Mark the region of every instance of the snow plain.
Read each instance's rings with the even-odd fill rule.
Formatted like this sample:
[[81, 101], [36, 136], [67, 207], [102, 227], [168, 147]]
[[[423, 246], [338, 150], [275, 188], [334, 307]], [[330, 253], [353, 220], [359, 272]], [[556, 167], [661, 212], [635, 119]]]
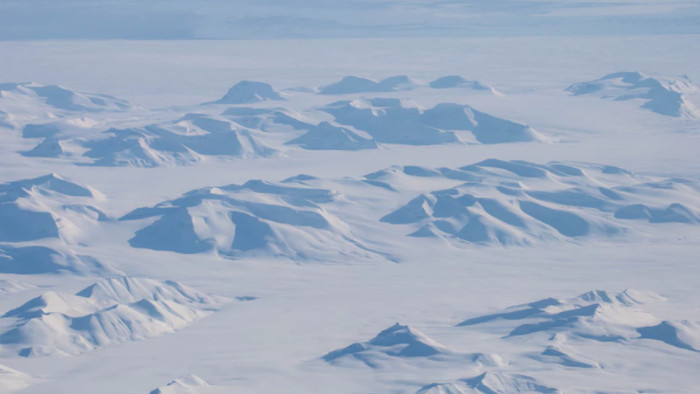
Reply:
[[[698, 392], [700, 359], [700, 93], [692, 81], [700, 81], [700, 40], [693, 34], [566, 36], [552, 33], [534, 37], [402, 38], [203, 41], [3, 41], [0, 50], [11, 54], [0, 69], [0, 229], [0, 392], [46, 393], [417, 392], [421, 393], [608, 392]], [[603, 9], [615, 15], [652, 12], [638, 3]]]

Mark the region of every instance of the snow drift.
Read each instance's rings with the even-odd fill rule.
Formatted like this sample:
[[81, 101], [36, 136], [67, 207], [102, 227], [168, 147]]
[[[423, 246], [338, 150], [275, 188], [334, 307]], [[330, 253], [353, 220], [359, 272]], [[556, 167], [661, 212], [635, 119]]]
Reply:
[[0, 364], [0, 392], [8, 393], [20, 390], [30, 385], [35, 380], [30, 375], [16, 370]]
[[[0, 295], [14, 293], [32, 289], [36, 287], [35, 286], [25, 283], [7, 279], [0, 279]], [[1, 252], [0, 253], [5, 254]]]

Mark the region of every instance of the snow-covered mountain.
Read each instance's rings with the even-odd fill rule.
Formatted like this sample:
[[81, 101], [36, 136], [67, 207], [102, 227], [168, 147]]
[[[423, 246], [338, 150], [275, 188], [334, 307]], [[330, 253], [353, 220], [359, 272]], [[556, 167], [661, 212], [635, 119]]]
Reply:
[[451, 103], [443, 103], [425, 110], [397, 99], [376, 98], [368, 100], [338, 101], [327, 106], [323, 109], [335, 117], [336, 122], [368, 132], [379, 143], [418, 145], [428, 145], [454, 143], [464, 141], [488, 144], [515, 142], [540, 141], [544, 138], [529, 126], [498, 118], [476, 110], [468, 106]]
[[195, 393], [204, 388], [209, 387], [209, 384], [203, 379], [195, 375], [190, 374], [173, 380], [165, 385], [150, 391], [150, 394], [178, 394]]
[[226, 300], [205, 294], [174, 282], [140, 278], [118, 277], [98, 281], [73, 295], [53, 292], [47, 292], [4, 314], [2, 318], [15, 320], [14, 327], [0, 334], [0, 343], [5, 351], [16, 351], [20, 356], [27, 357], [55, 355], [77, 355], [86, 351], [116, 343], [137, 340], [174, 332], [209, 314]]
[[376, 149], [378, 146], [374, 139], [362, 136], [355, 132], [347, 128], [333, 125], [328, 122], [323, 122], [318, 125], [311, 127], [306, 134], [288, 142], [286, 144], [298, 145], [305, 149], [316, 150], [351, 150]]
[[506, 366], [507, 362], [501, 357], [495, 354], [484, 354], [480, 353], [468, 354], [461, 354], [445, 347], [414, 328], [397, 323], [382, 331], [369, 341], [358, 343], [354, 343], [344, 348], [332, 351], [322, 357], [324, 361], [336, 366], [351, 366], [358, 362], [374, 369], [393, 366], [397, 363], [410, 363], [414, 361], [433, 363], [461, 363], [470, 364], [474, 368]]
[[469, 89], [483, 91], [488, 91], [492, 93], [496, 93], [496, 90], [492, 87], [484, 84], [478, 81], [472, 80], [468, 80], [460, 76], [456, 75], [451, 75], [438, 78], [431, 82], [430, 82], [429, 86], [434, 89], [464, 88]]
[[[455, 169], [443, 168], [418, 171], [409, 166], [399, 170], [416, 177], [441, 177], [465, 182], [453, 188], [433, 191], [419, 195], [401, 207], [381, 218], [383, 222], [399, 225], [412, 224], [411, 237], [453, 237], [467, 242], [481, 244], [529, 245], [538, 240], [552, 241], [588, 237], [614, 237], [628, 232], [632, 221], [644, 221], [652, 224], [681, 223], [692, 226], [700, 223], [700, 213], [696, 209], [700, 195], [700, 185], [692, 179], [679, 179], [647, 178], [613, 166], [561, 163], [540, 164], [522, 161], [505, 161], [490, 159]], [[383, 187], [391, 187], [392, 172], [381, 171], [365, 177]]]
[[554, 388], [543, 385], [531, 377], [517, 374], [497, 373], [485, 372], [479, 375], [469, 378], [462, 379], [455, 382], [443, 383], [433, 383], [422, 388], [415, 393], [420, 394], [449, 394], [472, 393], [521, 393], [533, 392], [540, 393], [559, 393], [560, 391]]
[[13, 242], [37, 240], [47, 238], [60, 238], [68, 242], [74, 242], [78, 239], [91, 227], [97, 226], [99, 222], [107, 219], [104, 213], [98, 208], [93, 205], [103, 198], [100, 193], [89, 187], [80, 185], [67, 180], [56, 174], [51, 174], [31, 179], [26, 179], [0, 184], [0, 242]]
[[128, 241], [132, 247], [169, 251], [188, 254], [200, 253], [213, 250], [223, 256], [240, 257], [251, 254], [261, 254], [288, 258], [301, 261], [333, 259], [334, 255], [362, 257], [375, 255], [363, 243], [348, 225], [324, 209], [323, 204], [330, 203], [338, 197], [333, 190], [294, 186], [257, 180], [251, 180], [242, 185], [230, 185], [193, 190], [174, 200], [162, 202], [151, 208], [139, 208], [121, 217], [121, 221], [140, 220], [155, 217], [159, 218], [140, 230]]
[[[160, 124], [151, 124], [140, 127], [120, 128], [112, 128], [96, 133], [86, 130], [76, 136], [75, 130], [66, 125], [53, 123], [43, 124], [30, 124], [24, 127], [22, 135], [26, 138], [44, 138], [37, 146], [21, 154], [32, 157], [66, 157], [82, 165], [152, 167], [192, 164], [203, 160], [209, 156], [241, 158], [250, 157], [267, 157], [275, 154], [276, 150], [265, 145], [254, 130], [244, 128], [223, 118], [194, 113], [188, 113], [178, 119]], [[91, 161], [80, 160], [84, 158]]]
[[19, 274], [23, 275], [68, 273], [80, 275], [91, 274], [101, 275], [116, 272], [92, 256], [78, 254], [66, 246], [51, 247], [41, 246], [12, 246], [8, 244], [0, 244], [0, 273], [7, 274]]
[[678, 117], [684, 116], [697, 117], [698, 111], [695, 104], [689, 101], [687, 94], [697, 91], [697, 87], [693, 84], [687, 76], [676, 79], [665, 77], [650, 77], [638, 72], [616, 72], [595, 80], [573, 84], [565, 90], [576, 96], [583, 95], [597, 95], [601, 97], [618, 101], [637, 100], [645, 100], [641, 107], [662, 115]]
[[346, 76], [339, 81], [319, 88], [319, 93], [327, 95], [337, 95], [363, 93], [380, 92], [391, 92], [411, 89], [417, 87], [420, 83], [405, 75], [399, 75], [386, 78], [378, 82], [371, 79], [355, 76]]
[[264, 82], [252, 81], [240, 81], [230, 88], [222, 98], [214, 102], [216, 104], [247, 104], [270, 100], [274, 100], [278, 101], [283, 99], [280, 94], [271, 85]]
[[0, 83], [0, 108], [16, 110], [38, 107], [46, 111], [84, 113], [114, 111], [126, 111], [133, 107], [127, 102], [108, 95], [76, 92], [57, 85], [43, 85], [36, 83], [7, 83]]

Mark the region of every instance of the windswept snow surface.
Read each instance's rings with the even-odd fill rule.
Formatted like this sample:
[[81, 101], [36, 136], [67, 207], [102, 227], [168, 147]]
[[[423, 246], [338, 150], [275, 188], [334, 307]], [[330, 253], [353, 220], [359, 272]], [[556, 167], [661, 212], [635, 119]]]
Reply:
[[33, 378], [26, 374], [5, 366], [0, 365], [0, 390], [8, 393], [23, 389], [28, 386], [33, 382]]
[[700, 10], [696, 1], [384, 1], [167, 1], [0, 1], [0, 41], [0, 51], [0, 207], [0, 393], [542, 393], [700, 393], [700, 153], [699, 91], [691, 81], [700, 81]]

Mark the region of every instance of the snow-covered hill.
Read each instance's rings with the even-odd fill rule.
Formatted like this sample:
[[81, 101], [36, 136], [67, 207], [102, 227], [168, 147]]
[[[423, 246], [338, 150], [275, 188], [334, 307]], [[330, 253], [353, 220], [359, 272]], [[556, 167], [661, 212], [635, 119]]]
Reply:
[[270, 100], [274, 100], [278, 101], [283, 99], [279, 92], [273, 89], [271, 85], [264, 82], [250, 81], [240, 81], [230, 88], [226, 94], [220, 99], [214, 102], [216, 104], [247, 104]]
[[204, 294], [175, 282], [140, 278], [118, 277], [98, 281], [73, 295], [53, 292], [47, 292], [4, 314], [2, 318], [16, 320], [15, 326], [0, 334], [0, 343], [5, 351], [16, 351], [20, 356], [27, 357], [54, 355], [76, 355], [86, 351], [116, 343], [137, 340], [174, 332], [209, 314], [223, 303], [225, 299]]
[[493, 87], [486, 85], [478, 81], [472, 80], [468, 80], [460, 76], [456, 75], [451, 75], [438, 78], [431, 82], [430, 82], [429, 86], [434, 89], [464, 88], [469, 89], [481, 91], [487, 91], [493, 93], [497, 93]]
[[195, 375], [190, 374], [176, 379], [162, 386], [150, 391], [150, 394], [182, 394], [195, 393], [199, 391], [203, 388], [209, 387], [209, 384], [201, 378]]
[[[410, 167], [402, 168], [403, 173], [416, 177], [441, 177], [465, 182], [453, 188], [433, 191], [418, 196], [380, 219], [384, 222], [399, 225], [412, 224], [411, 237], [453, 237], [467, 242], [480, 244], [529, 245], [536, 241], [571, 240], [583, 237], [615, 237], [631, 231], [635, 220], [653, 224], [680, 223], [692, 226], [700, 223], [700, 213], [697, 208], [700, 196], [700, 185], [695, 180], [652, 178], [639, 176], [619, 168], [610, 166], [570, 163], [537, 164], [529, 162], [490, 159], [455, 169], [444, 168], [417, 171]], [[391, 186], [392, 172], [384, 171], [367, 176], [376, 184]]]
[[364, 137], [349, 129], [333, 125], [328, 122], [323, 122], [318, 125], [311, 127], [307, 133], [287, 143], [288, 144], [299, 145], [305, 149], [318, 150], [351, 150], [374, 149], [378, 146], [375, 140]]
[[531, 377], [518, 374], [484, 372], [477, 376], [447, 383], [433, 383], [422, 388], [415, 393], [420, 394], [446, 394], [479, 393], [487, 394], [494, 393], [559, 393], [560, 391], [554, 388], [543, 385]]
[[638, 72], [616, 72], [592, 81], [582, 82], [571, 85], [566, 90], [574, 95], [598, 95], [604, 98], [612, 99], [618, 101], [637, 100], [645, 100], [642, 107], [662, 115], [678, 117], [684, 116], [697, 117], [698, 111], [695, 104], [689, 101], [687, 94], [697, 91], [697, 87], [686, 76], [676, 79], [665, 77], [656, 78], [647, 76]]
[[318, 88], [321, 94], [331, 95], [354, 94], [359, 93], [382, 92], [389, 92], [405, 90], [409, 90], [418, 86], [418, 82], [407, 76], [403, 75], [399, 75], [386, 78], [378, 82], [371, 79], [354, 76], [347, 76], [337, 82]]
[[323, 208], [323, 204], [332, 202], [338, 196], [332, 190], [273, 183], [257, 180], [251, 180], [242, 185], [231, 185], [193, 190], [174, 200], [162, 202], [152, 208], [139, 208], [122, 217], [121, 221], [141, 220], [154, 217], [159, 218], [139, 230], [128, 242], [134, 247], [190, 254], [214, 250], [223, 256], [238, 257], [261, 254], [289, 258], [300, 261], [333, 259], [337, 255], [343, 256], [368, 257], [376, 254], [363, 246], [363, 242], [349, 226]]
[[68, 242], [74, 242], [78, 239], [91, 227], [97, 226], [100, 221], [108, 220], [104, 213], [93, 204], [104, 198], [100, 193], [89, 187], [80, 185], [67, 180], [54, 173], [40, 177], [21, 180], [0, 184], [0, 242], [12, 242], [37, 240], [47, 238], [60, 238]]
[[[265, 157], [273, 155], [277, 152], [261, 142], [256, 132], [242, 127], [223, 118], [194, 113], [189, 113], [174, 121], [124, 129], [110, 128], [100, 133], [92, 133], [86, 130], [77, 137], [74, 131], [60, 132], [68, 126], [52, 123], [41, 125], [30, 124], [24, 127], [23, 134], [25, 138], [44, 137], [42, 141], [32, 149], [22, 153], [26, 156], [37, 157], [68, 157], [83, 165], [148, 167], [184, 165], [198, 162], [209, 156], [242, 158], [249, 157]], [[80, 160], [81, 156], [91, 161]]]
[[443, 103], [425, 110], [397, 99], [376, 98], [368, 100], [340, 101], [327, 106], [323, 109], [335, 117], [336, 122], [354, 127], [367, 132], [379, 142], [393, 144], [426, 145], [453, 143], [462, 141], [489, 144], [516, 142], [539, 141], [544, 139], [540, 134], [528, 126], [492, 116], [474, 109], [468, 106], [451, 103]]
[[38, 107], [46, 111], [56, 111], [61, 112], [84, 113], [112, 111], [125, 111], [133, 108], [128, 102], [103, 94], [82, 93], [73, 91], [57, 85], [43, 85], [36, 83], [0, 83], [0, 109], [19, 110]]
[[378, 370], [384, 367], [395, 367], [397, 363], [407, 363], [418, 362], [425, 367], [426, 363], [452, 363], [469, 364], [472, 368], [495, 367], [501, 367], [508, 364], [502, 357], [495, 354], [484, 354], [480, 353], [466, 354], [461, 354], [445, 347], [414, 328], [397, 323], [382, 331], [369, 341], [358, 343], [354, 343], [344, 348], [332, 351], [322, 357], [324, 361], [336, 366], [353, 366], [356, 362]]

